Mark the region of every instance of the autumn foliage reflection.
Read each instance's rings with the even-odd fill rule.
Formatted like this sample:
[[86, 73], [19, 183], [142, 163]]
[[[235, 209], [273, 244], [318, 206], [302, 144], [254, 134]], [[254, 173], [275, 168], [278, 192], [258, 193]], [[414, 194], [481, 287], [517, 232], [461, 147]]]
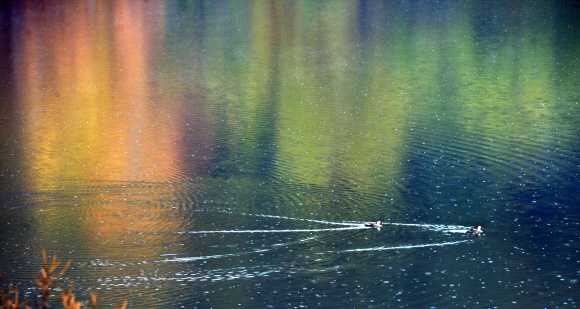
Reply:
[[[50, 234], [65, 226], [76, 226], [81, 218], [81, 227], [91, 233], [77, 236], [91, 238], [94, 233], [105, 239], [116, 240], [120, 232], [163, 230], [170, 229], [172, 220], [184, 220], [165, 215], [166, 208], [159, 208], [156, 212], [142, 210], [129, 204], [130, 187], [179, 182], [189, 175], [208, 174], [211, 163], [211, 121], [201, 112], [206, 103], [203, 97], [189, 87], [174, 87], [158, 77], [164, 73], [158, 60], [163, 52], [165, 13], [164, 3], [133, 1], [46, 3], [42, 5], [30, 1], [22, 4], [22, 28], [15, 37], [15, 72], [17, 87], [17, 108], [22, 116], [23, 128], [19, 138], [27, 152], [23, 155], [28, 191], [49, 193], [73, 186], [80, 188], [76, 191], [100, 195], [98, 204], [88, 205], [79, 218], [66, 218], [71, 222], [47, 223], [42, 233]], [[157, 204], [172, 192], [162, 189], [159, 195], [150, 192], [155, 200], [144, 201]], [[118, 186], [126, 190], [111, 190], [111, 186]], [[76, 196], [67, 201], [74, 205]], [[139, 241], [147, 243], [148, 238]]]
[[[187, 157], [188, 148], [183, 145], [193, 133], [195, 146], [207, 143], [206, 116], [189, 113], [190, 105], [204, 105], [202, 98], [186, 88], [173, 89], [159, 80], [160, 64], [156, 60], [163, 51], [161, 47], [164, 39], [164, 8], [162, 3], [125, 1], [88, 3], [80, 1], [67, 3], [66, 10], [58, 5], [46, 5], [42, 7], [29, 3], [23, 7], [23, 29], [17, 39], [17, 65], [18, 88], [27, 90], [19, 93], [19, 108], [24, 116], [25, 128], [22, 139], [29, 150], [27, 154], [27, 165], [34, 167], [29, 172], [32, 185], [41, 191], [49, 190], [59, 181], [65, 179], [86, 180], [167, 182], [184, 174], [182, 158]], [[196, 166], [187, 168], [202, 173], [208, 170], [203, 161], [198, 161]], [[50, 36], [46, 36], [46, 27], [50, 29]]]

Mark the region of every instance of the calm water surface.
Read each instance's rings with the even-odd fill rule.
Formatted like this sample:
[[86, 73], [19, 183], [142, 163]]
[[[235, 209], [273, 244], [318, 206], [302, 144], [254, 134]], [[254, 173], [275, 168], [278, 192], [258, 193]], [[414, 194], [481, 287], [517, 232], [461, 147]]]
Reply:
[[[103, 306], [119, 305], [126, 299], [132, 308], [374, 308], [397, 307], [426, 308], [558, 308], [579, 306], [580, 250], [579, 180], [580, 166], [580, 30], [578, 10], [552, 2], [444, 2], [416, 1], [394, 4], [364, 1], [176, 2], [23, 2], [1, 5], [0, 54], [0, 266], [6, 278], [20, 285], [29, 298], [42, 261], [41, 250], [72, 263], [65, 280], [73, 280], [77, 298], [87, 299], [89, 291], [100, 291]], [[483, 237], [470, 237], [456, 230], [481, 225], [485, 230]], [[386, 221], [381, 230], [362, 229], [364, 221]]]

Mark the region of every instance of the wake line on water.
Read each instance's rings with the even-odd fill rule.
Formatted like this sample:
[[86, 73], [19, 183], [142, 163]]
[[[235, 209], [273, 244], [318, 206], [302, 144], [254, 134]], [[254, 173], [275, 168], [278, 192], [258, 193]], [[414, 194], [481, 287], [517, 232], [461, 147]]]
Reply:
[[161, 262], [187, 262], [199, 260], [203, 260], [221, 258], [231, 256], [238, 256], [246, 254], [257, 253], [270, 251], [273, 249], [260, 249], [258, 250], [257, 250], [246, 252], [227, 254], [215, 255], [205, 256], [191, 257], [187, 257], [168, 259], [160, 261]]
[[[220, 212], [235, 215], [239, 215], [259, 217], [281, 219], [309, 222], [332, 225], [342, 225], [348, 227], [342, 228], [312, 229], [297, 229], [289, 230], [291, 229], [277, 230], [232, 230], [210, 231], [189, 231], [186, 233], [198, 234], [221, 233], [277, 233], [300, 232], [311, 232], [334, 231], [357, 229], [361, 229], [368, 228], [364, 226], [364, 222], [338, 222], [322, 220], [297, 218], [292, 217], [271, 215], [263, 214], [237, 213], [225, 210], [217, 210]], [[470, 227], [455, 225], [420, 224], [386, 222], [382, 222], [383, 225], [405, 226], [425, 228], [434, 231], [448, 233], [465, 233]]]
[[434, 231], [449, 232], [466, 232], [469, 228], [470, 227], [455, 225], [446, 225], [424, 224], [414, 224], [400, 223], [382, 222], [383, 225], [409, 226], [416, 227], [420, 227], [430, 229]]
[[224, 233], [285, 233], [308, 232], [313, 232], [332, 231], [351, 230], [364, 228], [364, 225], [361, 224], [360, 226], [352, 226], [340, 228], [313, 229], [295, 229], [273, 230], [216, 230], [200, 231], [196, 231], [176, 232], [182, 234], [201, 234]]
[[239, 256], [248, 254], [266, 252], [271, 251], [278, 247], [294, 245], [295, 244], [309, 241], [314, 239], [317, 237], [310, 237], [296, 241], [285, 243], [281, 243], [275, 244], [270, 246], [270, 248], [258, 249], [250, 251], [241, 252], [226, 254], [212, 255], [192, 257], [184, 257], [178, 258], [178, 257], [171, 259], [166, 259], [159, 262], [187, 262], [191, 261], [213, 259], [226, 257], [233, 256]]
[[[292, 245], [297, 242], [293, 242], [292, 243], [278, 244], [272, 245], [272, 248], [259, 249], [250, 251], [227, 254], [214, 255], [204, 256], [175, 258], [171, 259], [166, 259], [159, 262], [189, 262], [194, 261], [221, 258], [232, 256], [238, 256], [256, 253], [259, 253], [271, 251], [276, 247]], [[349, 249], [341, 251], [339, 252], [353, 252], [376, 251], [397, 250], [430, 247], [453, 245], [470, 241], [471, 240], [462, 240], [460, 241], [448, 242], [414, 245], [395, 246], [389, 247], [382, 246], [380, 247], [369, 248]], [[304, 242], [310, 240], [314, 238], [308, 238], [298, 241], [299, 242]]]
[[290, 217], [282, 216], [271, 215], [261, 214], [237, 213], [235, 213], [230, 211], [222, 210], [217, 211], [219, 212], [226, 213], [236, 215], [240, 215], [260, 217], [271, 218], [290, 220], [310, 222], [317, 223], [335, 225], [342, 225], [351, 226], [360, 225], [363, 223], [357, 222], [358, 223], [350, 222], [336, 222], [323, 220], [307, 219]]
[[390, 247], [381, 246], [381, 247], [368, 248], [350, 249], [342, 251], [343, 252], [351, 252], [374, 251], [397, 250], [403, 249], [407, 249], [418, 248], [427, 247], [444, 246], [457, 244], [467, 242], [471, 240], [462, 240], [460, 241], [449, 242], [437, 243], [428, 244], [416, 245], [409, 245]]

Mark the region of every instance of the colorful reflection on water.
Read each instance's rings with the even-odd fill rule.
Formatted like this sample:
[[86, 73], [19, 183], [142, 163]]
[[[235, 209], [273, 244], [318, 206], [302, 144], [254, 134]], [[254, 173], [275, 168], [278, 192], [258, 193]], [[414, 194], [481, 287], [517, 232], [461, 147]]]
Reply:
[[[504, 307], [576, 305], [579, 270], [578, 196], [579, 150], [578, 23], [571, 8], [550, 1], [505, 4], [416, 2], [397, 4], [358, 1], [316, 3], [287, 1], [253, 2], [87, 2], [41, 3], [26, 1], [0, 7], [5, 21], [0, 31], [0, 180], [0, 242], [4, 253], [0, 265], [7, 278], [26, 284], [39, 267], [41, 249], [73, 261], [68, 274], [82, 299], [85, 290], [103, 291], [103, 302], [119, 305], [126, 298], [132, 307], [310, 307], [449, 307], [453, 306]], [[454, 231], [484, 225], [484, 237], [471, 237]], [[386, 221], [381, 230], [363, 228], [364, 221]]]

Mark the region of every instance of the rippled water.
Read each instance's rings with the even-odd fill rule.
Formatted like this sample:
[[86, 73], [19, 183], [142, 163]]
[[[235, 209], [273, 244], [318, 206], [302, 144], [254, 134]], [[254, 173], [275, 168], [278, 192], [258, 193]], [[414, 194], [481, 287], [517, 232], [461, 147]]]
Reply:
[[[88, 291], [99, 291], [103, 306], [119, 305], [126, 299], [132, 308], [283, 308], [287, 307], [360, 308], [404, 307], [549, 308], [577, 307], [580, 270], [579, 162], [579, 38], [577, 10], [553, 2], [499, 3], [456, 3], [294, 2], [114, 2], [39, 3], [26, 1], [0, 7], [4, 18], [0, 33], [0, 235], [0, 266], [6, 279], [19, 284], [27, 297], [34, 297], [32, 276], [38, 275], [44, 250], [72, 263], [65, 280], [72, 280], [77, 299], [88, 299]], [[482, 225], [482, 236], [467, 236], [464, 230]], [[365, 221], [384, 221], [381, 229], [364, 228]]]

